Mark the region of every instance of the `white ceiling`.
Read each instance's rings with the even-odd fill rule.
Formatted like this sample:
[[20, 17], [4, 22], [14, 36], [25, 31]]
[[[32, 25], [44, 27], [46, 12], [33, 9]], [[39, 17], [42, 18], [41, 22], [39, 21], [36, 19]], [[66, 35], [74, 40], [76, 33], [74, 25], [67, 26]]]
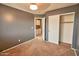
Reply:
[[30, 3], [4, 3], [4, 5], [10, 6], [14, 8], [15, 8], [28, 12], [35, 14], [44, 14], [45, 12], [57, 9], [70, 6], [73, 5], [77, 4], [75, 3], [37, 3], [39, 9], [35, 11], [30, 10], [29, 7]]

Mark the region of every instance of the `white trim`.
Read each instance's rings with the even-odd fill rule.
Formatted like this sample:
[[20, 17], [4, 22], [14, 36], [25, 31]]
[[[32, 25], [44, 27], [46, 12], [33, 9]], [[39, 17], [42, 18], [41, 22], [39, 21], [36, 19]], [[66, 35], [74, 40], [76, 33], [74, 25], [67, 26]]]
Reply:
[[74, 52], [75, 56], [77, 56], [76, 49], [72, 48], [71, 48]]
[[[59, 16], [71, 14], [75, 14], [75, 12], [71, 12], [67, 13], [57, 14], [55, 15], [61, 15]], [[50, 15], [48, 16], [52, 16], [54, 15]]]
[[34, 18], [34, 36], [36, 39], [36, 21], [35, 23], [36, 18]]
[[[75, 18], [75, 12], [69, 12], [70, 13], [58, 14], [62, 16], [63, 15], [73, 14]], [[73, 21], [73, 29], [74, 29], [74, 21]], [[71, 44], [71, 48], [72, 48], [72, 44]], [[75, 19], [73, 18], [73, 20]], [[73, 40], [73, 39], [72, 40]], [[73, 41], [72, 41], [73, 42]], [[74, 49], [74, 48], [73, 49]]]
[[[69, 12], [69, 13], [60, 14], [60, 15], [68, 15], [68, 14], [73, 14], [74, 16], [73, 20], [74, 20], [75, 17], [75, 12]], [[76, 49], [72, 48], [72, 44], [71, 44], [71, 49], [74, 50], [74, 52], [77, 57]], [[74, 23], [73, 23], [73, 29], [74, 29]], [[73, 21], [74, 22], [74, 21]], [[73, 40], [73, 39], [72, 39]], [[73, 42], [73, 41], [72, 41]]]
[[42, 38], [45, 42], [45, 18], [46, 17], [42, 18]]
[[14, 46], [5, 50], [4, 50], [0, 52], [5, 52], [12, 49], [24, 44], [28, 43], [34, 39], [30, 39], [32, 40], [26, 41], [24, 42]]
[[71, 14], [75, 14], [75, 12], [71, 12], [67, 13], [59, 14], [60, 16], [65, 15]]
[[[74, 20], [75, 17], [75, 12], [73, 13], [74, 17], [73, 20]], [[74, 30], [74, 21], [73, 21], [73, 30]], [[72, 38], [72, 42], [73, 42], [73, 38]], [[72, 44], [71, 44], [71, 48], [72, 48]], [[73, 31], [73, 32], [75, 32]], [[73, 33], [74, 34], [74, 33]], [[73, 36], [72, 36], [73, 37]], [[74, 48], [73, 48], [74, 49]]]

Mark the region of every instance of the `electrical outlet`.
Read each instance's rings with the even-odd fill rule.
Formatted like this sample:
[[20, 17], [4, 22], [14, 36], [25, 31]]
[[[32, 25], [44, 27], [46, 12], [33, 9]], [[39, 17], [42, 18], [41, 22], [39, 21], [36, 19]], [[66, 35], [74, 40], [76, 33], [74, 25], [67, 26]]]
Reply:
[[17, 40], [20, 42], [22, 40]]

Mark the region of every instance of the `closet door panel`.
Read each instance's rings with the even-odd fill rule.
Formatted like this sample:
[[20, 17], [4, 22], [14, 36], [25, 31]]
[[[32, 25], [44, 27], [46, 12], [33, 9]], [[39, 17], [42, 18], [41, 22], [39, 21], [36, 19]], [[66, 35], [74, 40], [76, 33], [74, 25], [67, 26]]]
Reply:
[[48, 32], [49, 30], [48, 35], [48, 41], [53, 43], [58, 44], [59, 42], [59, 27], [60, 19], [59, 15], [52, 15], [54, 16], [49, 16], [48, 23]]

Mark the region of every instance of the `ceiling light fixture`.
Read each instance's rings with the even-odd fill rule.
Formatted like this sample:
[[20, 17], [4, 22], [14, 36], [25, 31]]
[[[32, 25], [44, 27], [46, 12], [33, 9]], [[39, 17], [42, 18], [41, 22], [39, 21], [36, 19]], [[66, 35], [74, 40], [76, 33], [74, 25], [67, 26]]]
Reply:
[[37, 10], [38, 8], [36, 4], [31, 4], [30, 7], [31, 10]]

